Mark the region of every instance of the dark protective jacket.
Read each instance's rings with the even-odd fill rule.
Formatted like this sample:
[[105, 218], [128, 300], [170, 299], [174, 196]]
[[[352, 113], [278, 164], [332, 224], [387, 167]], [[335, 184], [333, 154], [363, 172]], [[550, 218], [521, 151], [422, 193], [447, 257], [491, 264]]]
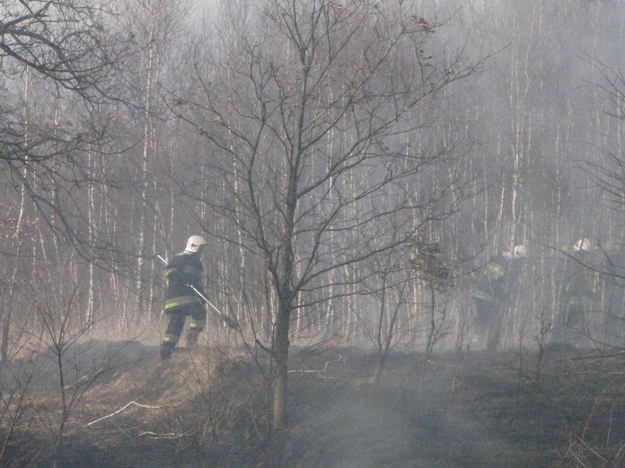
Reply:
[[164, 310], [166, 313], [179, 311], [191, 305], [200, 304], [204, 302], [192, 288], [192, 286], [205, 296], [202, 286], [203, 266], [197, 253], [183, 252], [173, 257], [168, 263], [165, 270], [165, 277], [168, 283], [165, 296]]
[[507, 270], [507, 266], [503, 259], [497, 258], [492, 260], [477, 273], [471, 292], [473, 297], [490, 303], [494, 303], [502, 300], [505, 295], [505, 287]]
[[573, 253], [566, 261], [563, 282], [563, 298], [567, 301], [581, 302], [583, 298], [586, 302], [596, 299], [595, 289], [598, 276], [594, 270], [597, 261], [596, 256], [592, 253], [584, 250]]

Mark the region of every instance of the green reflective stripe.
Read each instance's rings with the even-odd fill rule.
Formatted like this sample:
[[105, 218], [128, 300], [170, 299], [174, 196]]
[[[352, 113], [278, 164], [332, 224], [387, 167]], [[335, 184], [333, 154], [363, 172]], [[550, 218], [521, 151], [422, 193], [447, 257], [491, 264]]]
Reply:
[[475, 298], [484, 300], [489, 302], [493, 300], [492, 296], [480, 290], [473, 290], [471, 295]]
[[177, 271], [177, 268], [168, 268], [170, 269], [166, 269], [164, 273], [165, 277], [168, 277], [173, 273]]
[[199, 297], [194, 296], [181, 296], [166, 300], [164, 307], [164, 310], [167, 310], [187, 305], [200, 303]]
[[495, 279], [496, 280], [500, 278], [504, 275], [504, 270], [500, 265], [496, 264], [489, 264], [487, 267], [487, 275], [491, 278]]
[[201, 329], [204, 327], [205, 323], [206, 322], [198, 321], [191, 321], [189, 324], [189, 328], [192, 329]]
[[163, 339], [162, 344], [166, 345], [170, 345], [174, 346], [176, 345], [178, 341], [177, 337], [170, 335], [166, 335]]
[[581, 296], [575, 296], [571, 298], [570, 297], [568, 304], [571, 305], [582, 306], [585, 308], [592, 306], [593, 301], [589, 298]]

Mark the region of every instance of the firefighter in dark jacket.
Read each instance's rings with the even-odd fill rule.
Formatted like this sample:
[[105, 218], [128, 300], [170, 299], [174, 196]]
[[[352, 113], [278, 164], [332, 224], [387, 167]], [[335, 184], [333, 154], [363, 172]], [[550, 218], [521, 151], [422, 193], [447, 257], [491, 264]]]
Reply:
[[197, 344], [198, 338], [206, 323], [206, 311], [204, 305], [204, 301], [199, 294], [205, 297], [202, 286], [203, 268], [200, 258], [207, 241], [201, 236], [193, 235], [188, 240], [184, 251], [174, 256], [168, 263], [165, 270], [165, 277], [168, 283], [165, 296], [164, 311], [168, 318], [168, 325], [161, 346], [161, 358], [166, 359], [170, 357], [180, 338], [187, 316], [191, 317], [186, 337], [187, 346], [191, 348]]
[[523, 245], [516, 245], [512, 252], [504, 255], [496, 255], [483, 267], [476, 272], [473, 285], [471, 289], [471, 295], [475, 304], [475, 325], [478, 337], [486, 345], [486, 349], [490, 351], [496, 350], [500, 343], [504, 316], [513, 288], [518, 287], [518, 283], [527, 253], [527, 248]]
[[484, 341], [487, 349], [492, 349], [495, 345], [495, 333], [493, 329], [493, 325], [496, 321], [501, 307], [500, 299], [504, 281], [505, 269], [503, 258], [496, 256], [489, 261], [480, 271], [476, 272], [476, 277], [471, 292], [475, 306], [476, 311], [475, 322], [476, 331], [480, 339]]
[[554, 326], [554, 339], [556, 343], [569, 345], [575, 347], [581, 345], [590, 332], [589, 325], [593, 319], [592, 315], [596, 308], [599, 297], [596, 291], [597, 275], [594, 269], [596, 263], [595, 248], [592, 242], [585, 237], [576, 242], [573, 248], [573, 252], [567, 255], [561, 280], [562, 286], [560, 297], [560, 315]]

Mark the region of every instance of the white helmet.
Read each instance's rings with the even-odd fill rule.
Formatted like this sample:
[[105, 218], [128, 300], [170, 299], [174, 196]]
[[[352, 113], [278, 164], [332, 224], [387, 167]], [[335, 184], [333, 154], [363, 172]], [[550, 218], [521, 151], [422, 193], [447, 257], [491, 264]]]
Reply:
[[206, 245], [207, 243], [205, 239], [201, 236], [197, 235], [194, 235], [188, 238], [186, 246], [185, 251], [186, 252], [198, 252], [201, 246]]
[[513, 258], [517, 259], [518, 258], [523, 258], [527, 257], [528, 253], [528, 248], [524, 245], [515, 245], [513, 249]]
[[590, 240], [586, 238], [582, 238], [575, 243], [573, 249], [575, 252], [584, 251], [591, 251], [593, 247], [593, 246]]

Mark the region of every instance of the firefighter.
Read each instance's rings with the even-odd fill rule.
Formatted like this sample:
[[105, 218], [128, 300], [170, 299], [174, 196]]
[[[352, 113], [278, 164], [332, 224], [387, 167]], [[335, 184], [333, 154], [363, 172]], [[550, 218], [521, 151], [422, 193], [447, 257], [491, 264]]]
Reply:
[[604, 261], [602, 267], [604, 274], [602, 280], [602, 284], [604, 292], [605, 302], [604, 308], [603, 339], [604, 344], [613, 347], [622, 347], [624, 342], [623, 327], [625, 320], [623, 305], [625, 302], [625, 285], [623, 281], [625, 277], [625, 250], [624, 245], [620, 242], [609, 241], [606, 246], [604, 252]]
[[165, 277], [168, 283], [165, 296], [164, 311], [168, 318], [167, 329], [160, 348], [161, 358], [166, 359], [170, 358], [173, 350], [179, 340], [184, 327], [186, 317], [190, 315], [190, 322], [186, 337], [188, 347], [193, 348], [197, 343], [199, 334], [205, 326], [207, 314], [204, 305], [204, 300], [199, 296], [198, 292], [205, 297], [202, 286], [203, 268], [200, 257], [207, 241], [200, 235], [192, 235], [188, 240], [184, 251], [174, 256], [168, 263], [165, 270]]
[[513, 247], [512, 251], [493, 257], [489, 263], [477, 273], [477, 276], [472, 288], [472, 295], [475, 305], [476, 315], [475, 319], [476, 329], [479, 339], [486, 344], [486, 350], [495, 351], [499, 346], [501, 341], [505, 316], [507, 311], [514, 307], [514, 303], [520, 294], [528, 258], [528, 248], [524, 245], [520, 244]]
[[475, 320], [476, 331], [479, 338], [482, 342], [486, 341], [486, 349], [493, 350], [498, 346], [500, 336], [502, 303], [502, 298], [504, 294], [506, 267], [506, 259], [502, 256], [496, 255], [482, 268], [476, 272], [475, 280], [471, 289], [471, 293], [475, 306], [476, 313]]
[[588, 238], [582, 238], [575, 243], [571, 254], [567, 254], [562, 281], [563, 288], [560, 297], [560, 310], [558, 320], [555, 326], [554, 340], [558, 343], [569, 345], [574, 347], [579, 345], [582, 338], [589, 334], [590, 313], [597, 298], [596, 289], [596, 276], [591, 266], [595, 263], [593, 256], [594, 246]]

